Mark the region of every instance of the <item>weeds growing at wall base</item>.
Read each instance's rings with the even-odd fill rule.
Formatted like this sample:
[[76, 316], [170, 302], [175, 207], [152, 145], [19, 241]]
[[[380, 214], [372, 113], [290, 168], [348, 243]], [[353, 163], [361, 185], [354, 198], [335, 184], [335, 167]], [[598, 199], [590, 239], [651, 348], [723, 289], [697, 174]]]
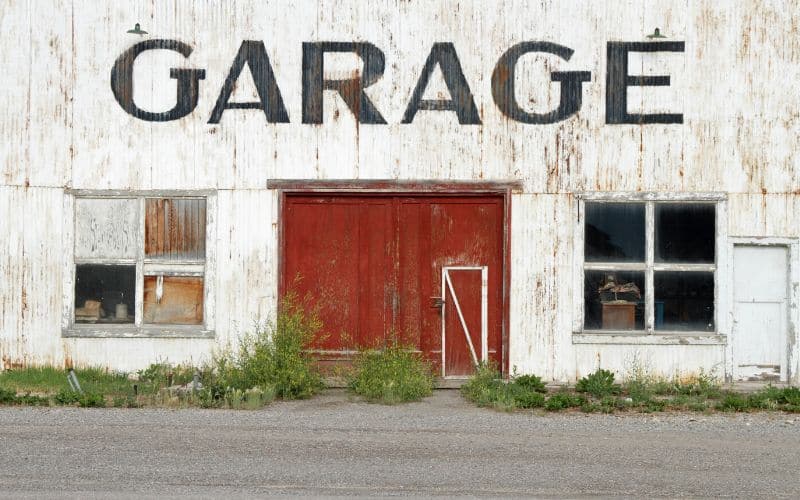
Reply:
[[395, 404], [419, 400], [432, 394], [434, 381], [431, 365], [422, 357], [421, 353], [415, 352], [413, 346], [403, 344], [395, 335], [391, 335], [387, 345], [380, 349], [362, 349], [355, 357], [352, 368], [346, 375], [348, 389], [368, 401], [386, 404]]
[[781, 388], [769, 386], [750, 394], [746, 394], [723, 390], [719, 382], [713, 375], [706, 372], [666, 380], [662, 378], [642, 375], [629, 377], [624, 384], [616, 384], [613, 372], [601, 369], [580, 379], [573, 390], [566, 388], [545, 395], [538, 387], [534, 389], [527, 382], [520, 384], [519, 380], [531, 380], [523, 377], [537, 377], [530, 375], [503, 380], [499, 371], [493, 366], [482, 365], [478, 367], [474, 376], [461, 387], [463, 397], [479, 406], [508, 411], [532, 408], [541, 408], [547, 411], [579, 410], [588, 413], [598, 412], [607, 413], [632, 411], [646, 413], [668, 411], [709, 411], [738, 412], [770, 410], [775, 411], [800, 412], [800, 388], [794, 387]]

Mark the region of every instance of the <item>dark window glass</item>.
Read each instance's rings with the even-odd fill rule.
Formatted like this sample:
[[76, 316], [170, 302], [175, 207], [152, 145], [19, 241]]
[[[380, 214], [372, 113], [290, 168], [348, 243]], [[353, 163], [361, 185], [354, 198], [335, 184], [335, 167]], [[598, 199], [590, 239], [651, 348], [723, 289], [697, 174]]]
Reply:
[[645, 205], [640, 203], [585, 203], [585, 261], [590, 262], [645, 262]]
[[655, 259], [659, 262], [686, 263], [715, 263], [715, 206], [711, 204], [655, 204]]
[[584, 289], [584, 307], [585, 329], [592, 330], [644, 330], [644, 272], [596, 271], [586, 270], [585, 274]]
[[96, 265], [76, 265], [75, 304], [75, 323], [133, 323], [135, 312], [135, 284], [136, 278], [135, 265]]
[[714, 331], [714, 275], [710, 272], [654, 272], [655, 316], [655, 330], [665, 330]]

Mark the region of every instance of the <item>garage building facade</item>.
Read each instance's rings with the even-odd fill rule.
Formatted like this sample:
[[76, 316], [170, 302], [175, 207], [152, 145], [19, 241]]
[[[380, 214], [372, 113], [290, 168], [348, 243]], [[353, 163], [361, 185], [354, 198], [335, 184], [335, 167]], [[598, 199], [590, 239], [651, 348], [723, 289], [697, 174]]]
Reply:
[[5, 240], [0, 249], [0, 353], [4, 366], [73, 363], [136, 371], [156, 361], [198, 362], [274, 313], [281, 295], [291, 290], [310, 297], [322, 315], [326, 336], [313, 347], [326, 361], [346, 360], [358, 346], [377, 345], [398, 332], [434, 363], [442, 377], [467, 377], [478, 360], [496, 362], [507, 373], [535, 373], [551, 381], [570, 382], [602, 366], [623, 375], [635, 365], [666, 375], [707, 371], [730, 379], [800, 381], [800, 256], [800, 156], [800, 100], [792, 82], [800, 81], [800, 7], [793, 1], [697, 2], [470, 1], [390, 2], [333, 1], [197, 3], [169, 2], [84, 3], [67, 0], [2, 1], [4, 43], [0, 165], [0, 219]]

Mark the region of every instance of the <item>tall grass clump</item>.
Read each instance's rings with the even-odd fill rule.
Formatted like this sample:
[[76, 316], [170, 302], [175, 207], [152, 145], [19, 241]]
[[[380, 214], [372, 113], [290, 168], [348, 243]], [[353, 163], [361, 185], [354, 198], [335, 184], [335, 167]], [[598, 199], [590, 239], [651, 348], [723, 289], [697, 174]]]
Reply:
[[292, 294], [287, 294], [282, 301], [280, 309], [275, 320], [257, 324], [254, 332], [243, 335], [235, 349], [228, 349], [214, 356], [211, 368], [213, 375], [209, 390], [216, 391], [215, 398], [224, 398], [225, 393], [238, 390], [243, 393], [254, 388], [283, 399], [304, 399], [310, 397], [323, 388], [324, 384], [314, 360], [307, 350], [320, 333], [322, 324], [316, 312], [301, 302]]
[[412, 346], [406, 345], [392, 337], [383, 349], [364, 349], [359, 351], [353, 362], [353, 370], [346, 376], [349, 390], [369, 401], [385, 404], [394, 404], [419, 400], [432, 394], [434, 383], [434, 378], [431, 365], [420, 353], [414, 351]]

